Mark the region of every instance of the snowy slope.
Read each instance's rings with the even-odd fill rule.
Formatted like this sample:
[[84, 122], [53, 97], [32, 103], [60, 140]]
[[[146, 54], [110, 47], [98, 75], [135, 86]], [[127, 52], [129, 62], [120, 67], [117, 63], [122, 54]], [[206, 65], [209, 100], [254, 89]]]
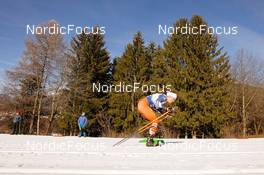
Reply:
[[37, 136], [32, 136], [20, 135], [16, 136], [10, 135], [0, 135], [0, 174], [152, 174], [246, 174], [264, 174], [264, 139], [187, 139], [164, 139], [168, 143], [160, 147], [146, 147], [142, 144], [138, 143], [139, 139], [131, 139], [117, 147], [111, 147], [114, 143], [120, 140], [120, 138], [89, 138], [67, 137]]

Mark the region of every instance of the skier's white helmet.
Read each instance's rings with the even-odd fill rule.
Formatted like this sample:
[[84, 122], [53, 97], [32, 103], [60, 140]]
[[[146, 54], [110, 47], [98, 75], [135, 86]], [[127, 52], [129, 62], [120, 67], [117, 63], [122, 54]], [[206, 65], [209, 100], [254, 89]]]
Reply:
[[169, 91], [167, 91], [166, 95], [172, 97], [175, 101], [177, 98], [177, 94]]
[[83, 112], [82, 115], [83, 117], [85, 114], [85, 112]]

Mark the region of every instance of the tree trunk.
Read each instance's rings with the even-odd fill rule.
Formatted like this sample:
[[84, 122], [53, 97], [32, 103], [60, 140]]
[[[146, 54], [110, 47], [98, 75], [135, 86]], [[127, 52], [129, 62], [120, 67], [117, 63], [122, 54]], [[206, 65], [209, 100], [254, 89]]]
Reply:
[[254, 131], [256, 135], [259, 135], [260, 133], [261, 126], [261, 122], [255, 120], [257, 119], [254, 119], [254, 120]]
[[40, 97], [38, 106], [37, 121], [37, 135], [39, 135], [40, 127], [40, 119], [41, 111], [42, 103], [43, 95], [43, 91]]
[[[43, 65], [41, 70], [40, 79], [38, 79], [38, 84], [37, 99], [35, 99], [39, 102], [38, 105], [38, 111], [37, 126], [37, 136], [39, 133], [39, 128], [40, 116], [40, 112], [42, 104], [40, 103], [42, 103], [43, 93], [45, 85], [45, 81], [47, 80], [47, 75], [44, 79], [45, 70], [47, 61], [47, 56], [46, 54]], [[35, 111], [33, 112], [33, 116], [35, 119]], [[42, 92], [40, 98], [39, 97], [40, 92]], [[32, 127], [33, 127], [34, 120], [33, 118]], [[35, 107], [34, 108], [33, 110], [35, 110]], [[43, 85], [44, 83], [44, 87]]]
[[53, 121], [55, 110], [56, 106], [55, 108], [56, 105], [55, 104], [56, 96], [54, 95], [53, 94], [52, 101], [51, 113], [50, 117], [47, 129], [46, 131], [46, 135], [49, 135], [47, 134], [51, 133], [51, 126]]
[[243, 137], [246, 137], [246, 116], [245, 101], [245, 87], [243, 86], [245, 86], [243, 82], [242, 89], [242, 115], [243, 129]]
[[192, 138], [195, 139], [197, 138], [196, 133], [196, 131], [194, 130], [192, 130]]
[[36, 96], [34, 100], [34, 104], [32, 114], [30, 123], [29, 134], [32, 134], [33, 132], [33, 128], [35, 117], [37, 105], [38, 100], [39, 96], [39, 90], [38, 88]]
[[185, 139], [188, 139], [188, 134], [186, 128], [185, 131]]

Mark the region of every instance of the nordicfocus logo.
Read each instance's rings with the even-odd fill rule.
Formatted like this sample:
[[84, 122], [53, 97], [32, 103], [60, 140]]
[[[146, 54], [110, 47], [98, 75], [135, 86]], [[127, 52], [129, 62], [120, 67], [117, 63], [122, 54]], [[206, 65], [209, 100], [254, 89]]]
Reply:
[[158, 34], [160, 35], [164, 35], [181, 34], [186, 35], [190, 34], [193, 35], [197, 35], [201, 34], [206, 33], [214, 35], [237, 35], [238, 33], [238, 26], [215, 26], [217, 27], [204, 25], [196, 26], [191, 26], [186, 24], [186, 25], [181, 27], [177, 26], [170, 26], [158, 24]]
[[120, 93], [127, 92], [135, 92], [140, 90], [141, 91], [145, 93], [148, 92], [154, 93], [159, 92], [163, 92], [166, 90], [171, 91], [170, 87], [172, 86], [170, 85], [143, 85], [140, 83], [126, 84], [123, 82], [119, 82], [119, 83], [115, 85], [111, 84], [109, 85], [103, 84], [103, 85], [99, 83], [93, 83], [93, 92], [101, 92], [105, 93], [114, 92]]
[[39, 35], [43, 34], [56, 35], [56, 34], [67, 35], [77, 34], [78, 35], [83, 33], [88, 34], [99, 34], [103, 35], [106, 33], [106, 29], [105, 26], [98, 27], [96, 26], [78, 26], [71, 24], [65, 26], [61, 26], [55, 23], [50, 26], [45, 26], [27, 25], [26, 28], [26, 33], [27, 35], [32, 34], [39, 34]]

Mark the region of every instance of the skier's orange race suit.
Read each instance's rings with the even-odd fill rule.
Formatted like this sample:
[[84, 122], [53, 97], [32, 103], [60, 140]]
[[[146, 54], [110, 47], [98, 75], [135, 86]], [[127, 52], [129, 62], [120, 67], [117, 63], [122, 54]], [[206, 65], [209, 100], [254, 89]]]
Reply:
[[[138, 110], [144, 118], [150, 121], [152, 121], [156, 119], [157, 117], [155, 112], [162, 113], [164, 110], [164, 105], [167, 103], [172, 103], [176, 100], [177, 96], [175, 93], [171, 92], [166, 92], [166, 94], [160, 93], [156, 93], [143, 98], [139, 100], [138, 105]], [[151, 138], [152, 137], [156, 134], [158, 126], [158, 121], [154, 121], [156, 122], [153, 122], [149, 130], [149, 134]]]

